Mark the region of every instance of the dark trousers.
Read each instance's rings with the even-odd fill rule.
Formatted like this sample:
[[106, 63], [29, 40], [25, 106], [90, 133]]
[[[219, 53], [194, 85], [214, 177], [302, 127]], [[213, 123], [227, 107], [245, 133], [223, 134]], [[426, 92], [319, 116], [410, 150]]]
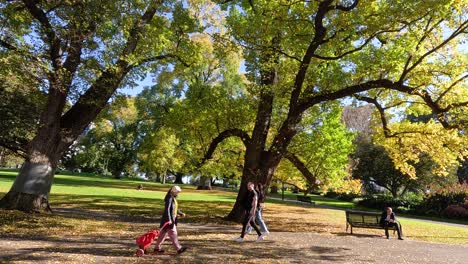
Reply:
[[243, 226], [242, 229], [241, 237], [243, 238], [245, 235], [246, 228], [249, 223], [254, 228], [258, 235], [259, 237], [261, 234], [260, 229], [259, 229], [254, 220], [255, 219], [255, 215], [250, 215], [250, 210], [246, 210], [245, 212], [245, 216], [242, 223]]
[[383, 226], [385, 229], [385, 234], [387, 238], [389, 237], [388, 228], [391, 227], [396, 227], [397, 231], [398, 237], [401, 238], [401, 227], [399, 223], [397, 222], [389, 222], [385, 221], [383, 224]]

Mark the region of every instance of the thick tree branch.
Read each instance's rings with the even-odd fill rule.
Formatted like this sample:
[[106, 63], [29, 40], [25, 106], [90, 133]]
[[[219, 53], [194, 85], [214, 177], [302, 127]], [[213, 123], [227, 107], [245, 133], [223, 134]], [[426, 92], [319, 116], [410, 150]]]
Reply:
[[71, 38], [70, 44], [67, 49], [67, 58], [64, 63], [63, 66], [67, 71], [69, 75], [69, 83], [68, 85], [69, 87], [71, 83], [71, 79], [73, 75], [76, 71], [81, 61], [82, 47], [84, 39], [84, 38], [80, 32], [77, 32], [78, 30], [74, 25], [73, 28], [70, 30], [72, 35]]
[[[299, 103], [298, 107], [298, 111], [303, 112], [307, 109], [316, 104], [326, 101], [334, 100], [346, 97], [346, 96], [350, 96], [357, 93], [369, 90], [376, 88], [385, 88], [394, 89], [397, 85], [401, 85], [393, 82], [387, 79], [381, 79], [369, 81], [359, 84], [346, 87], [337, 91], [327, 93], [319, 94], [309, 97], [305, 98]], [[412, 89], [408, 87], [408, 90]]]
[[290, 152], [286, 152], [285, 154], [285, 158], [286, 158], [300, 171], [311, 187], [315, 187], [317, 184], [317, 179], [315, 175], [311, 173], [304, 163], [294, 154]]
[[22, 0], [26, 8], [29, 12], [40, 24], [42, 29], [46, 36], [49, 47], [49, 53], [52, 64], [56, 71], [61, 65], [61, 40], [57, 36], [45, 12], [36, 5], [38, 1], [32, 0]]
[[1, 39], [0, 40], [0, 46], [1, 46], [9, 50], [13, 51], [20, 52], [18, 49], [18, 48], [11, 44]]
[[5, 48], [6, 49], [19, 54], [26, 57], [27, 58], [37, 62], [42, 62], [41, 59], [33, 55], [25, 50], [23, 50], [13, 45], [2, 39], [0, 39], [0, 46]]
[[414, 89], [407, 86], [401, 85], [396, 85], [393, 89], [409, 94], [419, 96], [432, 111], [437, 118], [437, 120], [441, 123], [443, 127], [447, 129], [460, 128], [460, 125], [463, 126], [463, 123], [459, 124], [450, 124], [448, 120], [447, 114], [449, 110], [450, 110], [454, 107], [460, 107], [467, 106], [468, 102], [463, 102], [451, 104], [444, 108], [439, 105], [438, 102], [434, 101], [428, 91], [424, 90]]
[[302, 59], [295, 79], [294, 88], [291, 95], [289, 104], [290, 106], [290, 111], [293, 112], [300, 95], [301, 91], [305, 78], [307, 70], [309, 67], [312, 58], [318, 48], [323, 42], [326, 35], [326, 29], [323, 23], [325, 16], [332, 9], [330, 6], [333, 1], [331, 0], [326, 0], [320, 3], [314, 20], [314, 38], [309, 45]]
[[28, 142], [24, 140], [20, 140], [23, 142], [19, 142], [19, 140], [16, 140], [12, 139], [12, 141], [6, 142], [4, 141], [0, 141], [0, 147], [2, 147], [9, 150], [14, 153], [14, 154], [23, 158], [26, 158], [26, 147]]
[[240, 129], [228, 129], [219, 134], [216, 138], [214, 138], [210, 144], [208, 151], [205, 154], [199, 165], [201, 165], [209, 159], [211, 159], [213, 154], [217, 147], [221, 142], [227, 138], [232, 137], [239, 137], [243, 142], [246, 147], [250, 145], [251, 144], [251, 140], [248, 134], [244, 131]]
[[382, 125], [385, 137], [391, 137], [395, 136], [395, 135], [391, 133], [390, 129], [388, 127], [388, 123], [387, 119], [385, 115], [385, 110], [383, 106], [378, 103], [377, 99], [363, 96], [354, 96], [359, 100], [364, 101], [374, 105], [377, 109], [380, 115]]
[[61, 127], [69, 134], [71, 139], [80, 134], [85, 128], [98, 114], [118, 87], [121, 81], [131, 68], [129, 63], [126, 57], [132, 54], [135, 50], [139, 41], [143, 37], [142, 33], [144, 28], [152, 19], [163, 0], [157, 0], [151, 2], [145, 12], [134, 24], [120, 57], [115, 66], [112, 66], [103, 72], [87, 91], [81, 96], [72, 108], [63, 115], [61, 119]]

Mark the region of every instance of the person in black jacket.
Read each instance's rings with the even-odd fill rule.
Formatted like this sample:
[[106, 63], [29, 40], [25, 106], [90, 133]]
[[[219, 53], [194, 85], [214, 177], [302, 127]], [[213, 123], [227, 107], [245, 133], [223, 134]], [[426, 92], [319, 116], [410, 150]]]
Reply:
[[396, 226], [397, 230], [398, 238], [399, 240], [403, 240], [402, 236], [401, 235], [401, 227], [398, 221], [396, 221], [396, 217], [391, 207], [386, 207], [384, 212], [382, 213], [380, 221], [380, 225], [385, 228], [385, 234], [387, 239], [389, 239], [389, 237], [388, 228]]
[[258, 202], [258, 196], [255, 190], [255, 184], [251, 182], [248, 182], [247, 185], [248, 192], [247, 193], [242, 200], [241, 204], [243, 208], [244, 212], [244, 218], [242, 224], [243, 225], [241, 235], [240, 237], [235, 240], [238, 242], [243, 242], [246, 230], [247, 225], [250, 224], [256, 231], [258, 236], [257, 241], [261, 241], [264, 238], [254, 220]]
[[155, 253], [162, 253], [165, 251], [160, 248], [165, 239], [167, 234], [171, 240], [178, 253], [179, 254], [185, 251], [186, 247], [181, 246], [178, 240], [178, 236], [176, 227], [177, 221], [178, 216], [186, 216], [182, 211], [178, 209], [178, 203], [176, 198], [181, 191], [181, 188], [178, 186], [172, 186], [167, 193], [164, 200], [165, 202], [165, 206], [163, 214], [161, 219], [160, 226], [160, 232], [159, 232], [155, 248]]
[[[265, 200], [266, 200], [264, 187], [261, 183], [257, 183], [255, 190], [257, 192], [258, 198], [258, 203], [255, 217], [255, 221], [258, 225], [262, 234], [262, 235], [266, 236], [270, 233], [263, 218], [263, 210], [265, 207]], [[246, 233], [250, 234], [253, 227], [249, 226], [248, 225]]]

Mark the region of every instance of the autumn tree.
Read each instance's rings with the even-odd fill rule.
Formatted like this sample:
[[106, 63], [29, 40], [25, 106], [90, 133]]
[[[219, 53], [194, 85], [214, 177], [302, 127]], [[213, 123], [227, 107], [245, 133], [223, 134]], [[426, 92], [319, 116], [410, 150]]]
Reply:
[[353, 146], [352, 141], [355, 135], [348, 131], [345, 126], [340, 120], [342, 115], [341, 106], [336, 102], [332, 102], [309, 110], [304, 116], [301, 126], [301, 131], [295, 136], [290, 145], [284, 159], [280, 162], [277, 174], [285, 174], [283, 167], [288, 163], [287, 177], [295, 177], [285, 182], [291, 183], [296, 182], [302, 182], [297, 179], [303, 178], [302, 188], [306, 193], [319, 187], [323, 190], [331, 189], [335, 189], [341, 186], [347, 176], [346, 166], [348, 165], [348, 156], [353, 150]]
[[116, 178], [120, 178], [122, 173], [128, 174], [133, 172], [133, 167], [136, 163], [136, 152], [141, 140], [139, 129], [139, 120], [134, 97], [120, 96], [116, 96], [109, 105], [104, 108], [84, 135], [80, 137], [77, 143], [70, 147], [71, 157], [63, 157], [61, 161], [62, 165], [71, 164], [76, 164], [78, 168], [94, 172], [106, 174], [110, 173]]
[[377, 145], [370, 141], [358, 142], [356, 152], [352, 155], [357, 164], [353, 169], [353, 178], [362, 180], [365, 188], [368, 193], [376, 193], [376, 187], [382, 187], [388, 191], [394, 198], [401, 197], [410, 192], [423, 193], [429, 190], [433, 187], [439, 188], [449, 186], [455, 182], [455, 176], [453, 171], [451, 177], [443, 177], [435, 175], [432, 171], [434, 163], [427, 154], [421, 154], [418, 164], [414, 164], [416, 171], [416, 177], [410, 177], [397, 168], [384, 147]]
[[[240, 200], [245, 193], [247, 181], [259, 182], [269, 185], [279, 163], [287, 154], [294, 137], [301, 131], [304, 115], [314, 106], [348, 97], [353, 97], [374, 104], [381, 115], [382, 134], [384, 138], [391, 138], [386, 145], [389, 149], [394, 148], [390, 155], [398, 165], [399, 169], [410, 174], [415, 171], [411, 164], [418, 156], [412, 155], [412, 150], [423, 151], [432, 155], [437, 152], [448, 154], [449, 162], [439, 159], [434, 160], [439, 166], [440, 172], [462, 153], [466, 142], [466, 136], [458, 132], [466, 117], [467, 94], [466, 81], [467, 55], [460, 47], [468, 29], [467, 4], [463, 1], [359, 1], [333, 0], [311, 1], [218, 1], [220, 7], [227, 11], [227, 32], [214, 32], [213, 37], [222, 41], [230, 39], [243, 48], [248, 78], [256, 107], [254, 127], [248, 129], [232, 128], [222, 131], [214, 139], [204, 159], [209, 159], [215, 151], [218, 143], [229, 137], [238, 137], [246, 147], [241, 188], [236, 203], [227, 218], [237, 220], [241, 217]], [[438, 117], [429, 125], [398, 123], [398, 118], [392, 119], [390, 115], [404, 111], [411, 105], [414, 111], [422, 114], [433, 113]], [[437, 138], [439, 143], [431, 145], [420, 135], [429, 135], [433, 138]], [[395, 149], [396, 142], [402, 143]], [[414, 146], [425, 146], [418, 149]]]
[[[208, 183], [214, 178], [239, 178], [242, 164], [242, 155], [244, 147], [241, 141], [235, 138], [221, 142], [213, 158], [199, 166], [200, 161], [210, 145], [211, 139], [216, 136], [219, 132], [232, 127], [246, 127], [250, 125], [253, 115], [252, 108], [249, 104], [249, 95], [245, 88], [246, 81], [244, 77], [238, 74], [240, 63], [240, 55], [237, 48], [230, 48], [215, 42], [206, 34], [195, 34], [191, 36], [193, 42], [197, 43], [198, 54], [190, 68], [174, 67], [161, 68], [155, 75], [156, 84], [151, 87], [147, 87], [137, 98], [140, 111], [140, 118], [145, 120], [145, 139], [139, 153], [141, 167], [149, 172], [154, 171], [153, 163], [160, 157], [166, 157], [169, 152], [165, 150], [165, 144], [157, 141], [177, 142], [174, 160], [166, 168], [167, 172], [175, 175], [189, 174], [195, 177], [200, 176], [200, 184]], [[201, 186], [202, 189], [210, 186]]]
[[61, 156], [105, 106], [117, 88], [131, 84], [145, 74], [146, 69], [166, 63], [176, 63], [192, 51], [188, 34], [196, 29], [196, 24], [182, 4], [175, 1], [151, 0], [141, 1], [51, 1], [14, 0], [0, 3], [0, 8], [2, 28], [0, 34], [0, 44], [2, 67], [12, 68], [22, 64], [23, 69], [38, 69], [34, 77], [38, 82], [37, 89], [44, 92], [47, 98], [40, 115], [35, 135], [28, 143], [25, 150], [25, 162], [11, 189], [0, 201], [1, 207], [29, 211], [41, 210], [48, 207], [48, 197], [51, 187], [55, 168]]

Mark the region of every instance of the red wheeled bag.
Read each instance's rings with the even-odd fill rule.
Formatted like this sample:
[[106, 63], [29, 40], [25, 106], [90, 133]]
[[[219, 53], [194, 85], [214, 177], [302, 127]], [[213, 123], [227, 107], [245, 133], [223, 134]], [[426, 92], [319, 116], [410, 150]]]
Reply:
[[[156, 229], [148, 232], [141, 236], [136, 239], [136, 244], [137, 244], [139, 248], [136, 252], [136, 256], [138, 256], [139, 257], [144, 255], [146, 251], [146, 250], [154, 241], [157, 238], [160, 231]], [[161, 230], [166, 227], [166, 225], [170, 222], [166, 222], [168, 223], [165, 223], [161, 229]]]

